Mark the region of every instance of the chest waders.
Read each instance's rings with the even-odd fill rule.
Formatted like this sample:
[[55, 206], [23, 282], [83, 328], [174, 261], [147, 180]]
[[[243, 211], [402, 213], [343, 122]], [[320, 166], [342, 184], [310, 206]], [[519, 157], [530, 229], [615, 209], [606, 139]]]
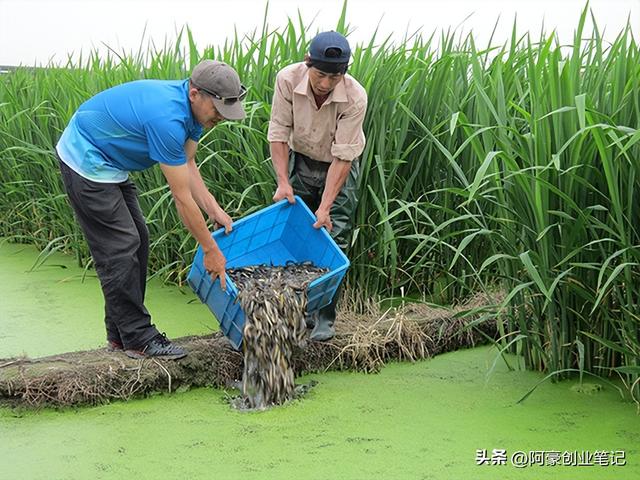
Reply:
[[[289, 164], [290, 180], [294, 193], [302, 198], [313, 213], [317, 210], [321, 202], [330, 163], [317, 161], [297, 152], [291, 151]], [[355, 159], [352, 163], [350, 171], [345, 183], [336, 198], [331, 208], [330, 213], [333, 229], [329, 233], [339, 247], [345, 252], [351, 240], [353, 229], [353, 221], [357, 204], [357, 181], [359, 174], [359, 160]], [[322, 341], [331, 339], [335, 334], [335, 326], [336, 308], [341, 292], [341, 286], [339, 286], [330, 304], [322, 308], [314, 315], [307, 318], [307, 326], [313, 329], [310, 336], [311, 340]]]

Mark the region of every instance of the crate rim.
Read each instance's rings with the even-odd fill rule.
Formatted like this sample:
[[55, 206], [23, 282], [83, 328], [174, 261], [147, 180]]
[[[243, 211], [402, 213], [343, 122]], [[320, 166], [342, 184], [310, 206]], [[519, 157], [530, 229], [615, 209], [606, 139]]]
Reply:
[[[232, 222], [232, 227], [234, 228], [241, 225], [256, 216], [261, 215], [268, 211], [289, 207], [294, 205], [289, 203], [287, 199], [283, 199], [269, 206], [259, 210]], [[341, 273], [349, 268], [350, 262], [348, 258], [341, 249], [337, 247], [338, 254], [344, 262], [343, 266], [328, 272], [312, 281], [307, 288], [312, 288], [320, 282], [328, 278], [332, 277]], [[316, 217], [303, 200], [298, 195], [294, 195], [297, 204], [299, 203], [312, 218]], [[227, 288], [231, 287], [233, 293], [237, 296], [238, 292], [236, 285], [226, 273], [225, 273]], [[210, 233], [214, 239], [225, 235], [225, 229], [222, 227]], [[322, 235], [328, 240], [334, 242], [325, 226], [320, 229]], [[219, 283], [219, 278], [215, 280]]]

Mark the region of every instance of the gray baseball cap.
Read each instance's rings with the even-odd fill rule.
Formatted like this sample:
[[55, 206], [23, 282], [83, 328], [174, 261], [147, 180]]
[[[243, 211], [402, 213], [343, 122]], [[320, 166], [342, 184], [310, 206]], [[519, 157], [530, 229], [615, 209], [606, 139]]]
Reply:
[[212, 60], [204, 60], [197, 65], [193, 70], [190, 79], [193, 86], [207, 93], [213, 97], [214, 104], [219, 113], [225, 118], [231, 120], [239, 120], [244, 119], [246, 115], [242, 103], [247, 91], [245, 87], [241, 84], [240, 79], [236, 71], [230, 66], [223, 62]]

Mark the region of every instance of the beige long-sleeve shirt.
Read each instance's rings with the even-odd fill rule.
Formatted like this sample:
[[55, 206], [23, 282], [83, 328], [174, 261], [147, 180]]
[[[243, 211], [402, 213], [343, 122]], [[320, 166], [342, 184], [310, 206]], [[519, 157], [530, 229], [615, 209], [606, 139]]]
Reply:
[[335, 158], [351, 162], [362, 153], [365, 145], [365, 137], [362, 128], [367, 106], [367, 94], [363, 87], [347, 73], [330, 94], [326, 101], [318, 108], [315, 101], [308, 78], [308, 67], [303, 63], [297, 63], [285, 67], [277, 75], [267, 139], [271, 142], [286, 142], [293, 150], [316, 160], [330, 163]]

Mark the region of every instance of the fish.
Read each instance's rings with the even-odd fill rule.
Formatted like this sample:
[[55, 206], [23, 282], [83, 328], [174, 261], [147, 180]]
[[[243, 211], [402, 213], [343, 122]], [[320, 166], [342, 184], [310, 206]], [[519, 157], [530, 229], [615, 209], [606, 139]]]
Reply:
[[227, 273], [239, 289], [238, 300], [245, 314], [245, 323], [243, 333], [243, 344], [244, 364], [242, 384], [242, 400], [240, 404], [252, 409], [262, 409], [281, 404], [293, 398], [296, 393], [295, 378], [293, 367], [293, 356], [297, 348], [303, 348], [306, 344], [306, 327], [305, 316], [307, 305], [306, 289], [309, 283], [328, 271], [309, 262], [296, 263], [288, 262], [285, 266], [256, 265], [239, 268], [228, 269]]

